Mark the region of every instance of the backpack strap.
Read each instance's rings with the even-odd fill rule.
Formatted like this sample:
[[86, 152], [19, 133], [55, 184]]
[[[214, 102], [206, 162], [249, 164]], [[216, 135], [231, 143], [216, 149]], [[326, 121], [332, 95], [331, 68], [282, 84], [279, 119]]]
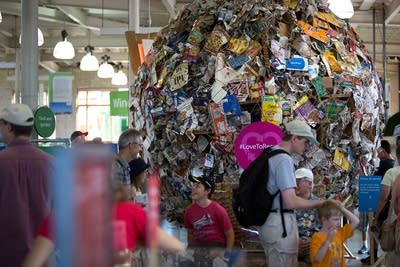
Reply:
[[[275, 193], [275, 197], [279, 192], [280, 210], [281, 218], [283, 229], [282, 238], [286, 238], [287, 237], [287, 233], [284, 216], [283, 207], [283, 202], [280, 190], [277, 190], [279, 191]], [[270, 158], [278, 154], [285, 153], [289, 155], [290, 154], [286, 151], [282, 149], [277, 149], [273, 150], [270, 148], [266, 148], [269, 149], [267, 153], [269, 153], [269, 158]]]
[[287, 232], [285, 222], [283, 208], [283, 202], [281, 192], [279, 192], [280, 204], [280, 210], [281, 218], [283, 229], [282, 238], [286, 238], [287, 236]]

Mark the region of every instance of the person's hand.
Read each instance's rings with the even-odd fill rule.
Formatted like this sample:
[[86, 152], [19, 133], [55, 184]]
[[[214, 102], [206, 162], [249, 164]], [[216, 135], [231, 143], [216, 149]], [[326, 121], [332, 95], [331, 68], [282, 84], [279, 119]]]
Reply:
[[333, 226], [329, 228], [328, 231], [328, 238], [327, 238], [329, 242], [331, 242], [333, 238], [337, 233], [337, 231], [336, 227]]

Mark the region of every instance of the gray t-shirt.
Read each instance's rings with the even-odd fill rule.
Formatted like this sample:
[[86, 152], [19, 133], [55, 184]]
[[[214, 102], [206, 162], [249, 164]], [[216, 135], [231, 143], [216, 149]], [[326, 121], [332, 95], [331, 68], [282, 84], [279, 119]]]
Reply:
[[[292, 188], [296, 188], [296, 181], [294, 172], [295, 172], [294, 164], [292, 158], [288, 154], [282, 153], [269, 158], [269, 180], [267, 186], [268, 191], [272, 194], [278, 191], [278, 190], [283, 191]], [[279, 198], [279, 193], [275, 198], [271, 209], [280, 209]], [[277, 146], [272, 149], [282, 149], [281, 147]], [[283, 208], [287, 209], [284, 203]]]

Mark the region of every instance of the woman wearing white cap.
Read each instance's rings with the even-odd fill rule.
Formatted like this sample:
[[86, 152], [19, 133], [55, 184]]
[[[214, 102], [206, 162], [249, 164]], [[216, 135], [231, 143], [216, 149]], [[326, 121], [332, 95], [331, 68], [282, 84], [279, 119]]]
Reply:
[[[298, 253], [299, 263], [303, 262], [307, 264], [307, 266], [311, 266], [310, 257], [309, 259], [310, 239], [312, 234], [320, 229], [320, 225], [318, 220], [317, 211], [316, 209], [308, 209], [306, 210], [296, 210], [296, 218], [298, 223], [299, 239], [299, 249]], [[298, 168], [295, 172], [297, 188], [296, 189], [296, 195], [304, 199], [313, 200], [319, 200], [319, 198], [312, 193], [313, 185], [313, 180], [314, 176], [311, 170], [306, 168]]]

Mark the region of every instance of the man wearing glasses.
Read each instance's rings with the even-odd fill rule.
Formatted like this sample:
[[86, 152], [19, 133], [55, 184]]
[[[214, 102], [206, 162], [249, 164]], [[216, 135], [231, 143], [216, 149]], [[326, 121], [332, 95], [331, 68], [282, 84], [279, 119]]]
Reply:
[[138, 131], [134, 129], [128, 129], [121, 134], [119, 138], [118, 143], [119, 152], [114, 158], [112, 169], [112, 177], [114, 181], [117, 181], [124, 185], [131, 193], [131, 183], [129, 162], [139, 157], [139, 153], [143, 151], [143, 139], [142, 134]]

